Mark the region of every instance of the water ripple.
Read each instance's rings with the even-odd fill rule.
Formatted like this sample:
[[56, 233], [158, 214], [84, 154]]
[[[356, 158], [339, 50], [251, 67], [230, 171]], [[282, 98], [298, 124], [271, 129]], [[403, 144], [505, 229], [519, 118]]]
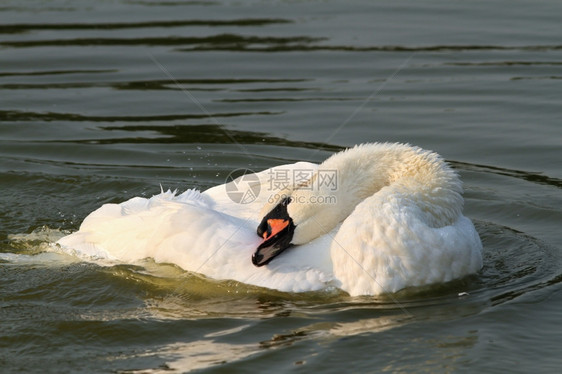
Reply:
[[148, 28], [168, 28], [172, 27], [201, 26], [213, 27], [232, 26], [244, 27], [253, 26], [262, 26], [274, 24], [283, 24], [292, 23], [292, 20], [272, 18], [270, 19], [258, 18], [253, 19], [212, 20], [178, 20], [137, 22], [123, 23], [48, 23], [16, 24], [0, 25], [0, 34], [4, 33], [7, 34], [24, 33], [33, 30], [110, 30]]
[[9, 121], [34, 121], [38, 120], [47, 121], [101, 122], [134, 122], [167, 121], [191, 119], [217, 118], [234, 117], [256, 115], [274, 115], [281, 114], [281, 112], [270, 112], [266, 111], [256, 112], [240, 112], [224, 113], [198, 114], [175, 114], [144, 116], [93, 116], [70, 113], [65, 113], [49, 112], [45, 113], [14, 111], [0, 111], [0, 120]]
[[74, 70], [50, 70], [44, 71], [26, 71], [0, 72], [0, 77], [7, 76], [47, 76], [56, 75], [79, 74], [89, 74], [110, 73], [114, 73], [119, 71], [116, 69], [92, 69], [88, 70], [84, 69], [78, 69]]
[[[326, 39], [324, 38], [315, 38], [304, 36], [280, 37], [243, 36], [232, 34], [221, 34], [217, 35], [200, 37], [186, 37], [174, 36], [154, 37], [132, 38], [87, 38], [46, 40], [4, 41], [0, 42], [0, 46], [9, 47], [22, 48], [52, 46], [131, 46], [136, 45], [159, 46], [202, 45], [202, 49], [230, 50], [234, 49], [238, 50], [246, 50], [252, 45], [271, 45], [276, 46], [268, 48], [280, 48], [289, 44], [302, 43], [307, 44]], [[298, 46], [288, 47], [289, 48], [299, 48]]]
[[[234, 85], [257, 84], [288, 83], [298, 83], [312, 81], [309, 79], [254, 79], [250, 78], [230, 79], [212, 79], [214, 78], [187, 79], [164, 80], [149, 80], [118, 82], [87, 82], [27, 83], [19, 83], [1, 84], [0, 89], [70, 89], [100, 87], [108, 87], [120, 90], [182, 90], [184, 84], [195, 85], [210, 86], [214, 88], [205, 88], [205, 90], [214, 91], [226, 89], [222, 85], [229, 86]], [[108, 69], [96, 71], [56, 72], [19, 73], [15, 72], [11, 73], [0, 73], [0, 76], [52, 75], [78, 73], [108, 73], [117, 71]], [[288, 91], [297, 89], [291, 87], [275, 89]], [[190, 90], [202, 90], [202, 88], [196, 88], [190, 87]]]
[[375, 52], [449, 52], [472, 51], [552, 51], [562, 49], [562, 45], [558, 44], [532, 45], [431, 45], [421, 46], [387, 45], [373, 46], [314, 44], [320, 42], [325, 42], [330, 39], [326, 37], [294, 36], [249, 36], [234, 34], [218, 34], [213, 36], [195, 37], [170, 36], [154, 37], [128, 38], [85, 38], [34, 40], [21, 40], [1, 41], [0, 46], [18, 48], [54, 46], [66, 47], [85, 46], [133, 46], [137, 45], [154, 46], [175, 46], [192, 45], [192, 48], [175, 48], [179, 51], [211, 51], [284, 52], [299, 51], [303, 52], [322, 51]]

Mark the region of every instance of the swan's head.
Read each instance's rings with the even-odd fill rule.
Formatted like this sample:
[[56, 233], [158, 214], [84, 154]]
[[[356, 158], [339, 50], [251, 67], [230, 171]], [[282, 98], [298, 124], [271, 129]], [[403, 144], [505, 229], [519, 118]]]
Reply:
[[265, 240], [256, 250], [252, 257], [252, 261], [255, 266], [262, 266], [267, 264], [275, 257], [282, 253], [285, 249], [289, 247], [293, 238], [295, 227], [293, 220], [289, 215], [288, 210], [288, 206], [291, 201], [291, 197], [285, 197], [267, 214], [263, 218], [257, 229], [257, 234]]
[[340, 214], [343, 211], [334, 204], [328, 204], [310, 203], [314, 200], [311, 191], [293, 190], [288, 195], [284, 195], [276, 205], [269, 205], [263, 209], [273, 206], [263, 218], [257, 229], [257, 235], [265, 239], [253, 254], [252, 259], [253, 265], [262, 266], [267, 264], [286, 249], [292, 245], [304, 244], [330, 231], [341, 219]]

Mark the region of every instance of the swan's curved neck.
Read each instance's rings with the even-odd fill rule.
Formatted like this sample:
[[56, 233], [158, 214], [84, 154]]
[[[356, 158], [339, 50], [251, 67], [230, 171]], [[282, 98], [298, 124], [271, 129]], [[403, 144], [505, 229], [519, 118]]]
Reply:
[[[329, 203], [316, 207], [302, 206], [294, 210], [304, 216], [315, 214], [314, 220], [321, 230], [313, 230], [313, 224], [305, 230], [300, 230], [295, 235], [296, 241], [310, 240], [313, 231], [319, 234], [327, 232], [350, 215], [358, 204], [386, 187], [390, 188], [410, 203], [420, 207], [427, 216], [426, 220], [432, 226], [442, 226], [452, 223], [462, 211], [462, 187], [456, 173], [435, 153], [407, 145], [399, 144], [364, 144], [335, 154], [320, 165], [316, 177], [318, 181], [317, 188], [306, 191], [298, 187], [293, 191], [293, 195], [308, 195], [311, 202], [310, 195]], [[335, 184], [320, 183], [322, 172], [326, 175], [335, 173], [337, 179]], [[330, 196], [332, 204], [326, 197]]]

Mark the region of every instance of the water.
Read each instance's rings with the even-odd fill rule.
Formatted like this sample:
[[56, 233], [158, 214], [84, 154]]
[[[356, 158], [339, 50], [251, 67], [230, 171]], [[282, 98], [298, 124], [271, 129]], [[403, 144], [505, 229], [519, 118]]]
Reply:
[[[222, 372], [264, 370], [310, 372], [421, 372], [557, 372], [562, 364], [559, 357], [562, 262], [560, 229], [562, 222], [561, 39], [559, 20], [562, 6], [558, 1], [517, 2], [275, 1], [11, 1], [0, 3], [0, 367], [3, 372], [90, 372], [148, 373], [197, 371]], [[393, 296], [352, 298], [336, 290], [303, 294], [287, 294], [227, 281], [214, 281], [169, 265], [151, 263], [102, 267], [46, 251], [49, 243], [77, 228], [84, 217], [103, 203], [120, 202], [134, 196], [152, 196], [163, 188], [206, 188], [223, 182], [232, 169], [244, 167], [258, 170], [297, 160], [320, 161], [335, 151], [363, 141], [404, 141], [440, 152], [457, 169], [465, 184], [465, 212], [475, 223], [484, 244], [484, 268], [477, 275], [448, 284], [401, 292]]]

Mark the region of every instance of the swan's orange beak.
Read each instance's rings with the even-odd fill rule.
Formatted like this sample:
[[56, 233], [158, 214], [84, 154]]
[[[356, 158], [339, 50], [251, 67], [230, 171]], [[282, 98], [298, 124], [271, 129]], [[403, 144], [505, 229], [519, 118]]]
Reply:
[[264, 239], [252, 256], [252, 263], [256, 266], [262, 266], [268, 264], [274, 258], [280, 254], [291, 245], [291, 242], [295, 228], [293, 221], [287, 211], [287, 206], [290, 202], [290, 198], [286, 198], [267, 214], [262, 220], [257, 229], [257, 234]]
[[268, 219], [267, 221], [268, 229], [263, 233], [263, 237], [265, 241], [269, 240], [271, 238], [276, 235], [284, 229], [289, 225], [289, 220], [281, 219]]

